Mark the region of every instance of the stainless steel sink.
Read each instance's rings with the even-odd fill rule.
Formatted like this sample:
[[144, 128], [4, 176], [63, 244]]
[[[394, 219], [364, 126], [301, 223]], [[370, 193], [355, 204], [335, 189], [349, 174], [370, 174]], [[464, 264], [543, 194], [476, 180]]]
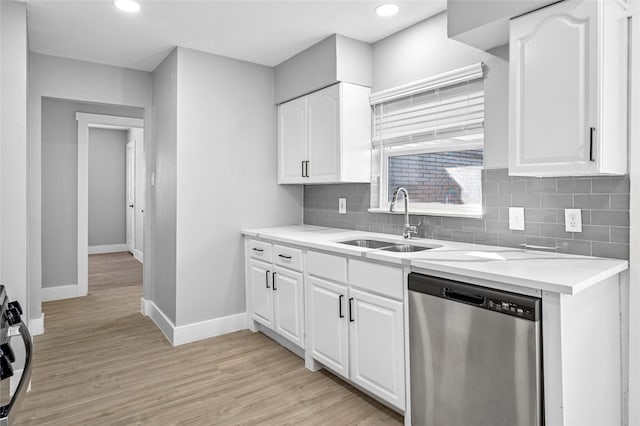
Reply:
[[337, 243], [343, 244], [366, 248], [379, 249], [377, 248], [387, 247], [393, 244], [393, 243], [382, 241], [377, 240], [361, 239], [356, 239], [358, 240], [341, 241]]
[[396, 244], [389, 246], [379, 248], [382, 250], [394, 252], [417, 252], [431, 249], [436, 247], [428, 247], [415, 245], [405, 244]]

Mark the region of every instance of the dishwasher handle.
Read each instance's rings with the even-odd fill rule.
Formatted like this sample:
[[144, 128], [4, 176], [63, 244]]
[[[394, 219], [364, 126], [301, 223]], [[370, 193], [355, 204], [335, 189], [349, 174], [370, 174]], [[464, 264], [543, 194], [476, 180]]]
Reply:
[[469, 293], [454, 289], [446, 287], [442, 289], [443, 293], [443, 298], [450, 299], [474, 305], [480, 306], [484, 306], [486, 300], [485, 296]]

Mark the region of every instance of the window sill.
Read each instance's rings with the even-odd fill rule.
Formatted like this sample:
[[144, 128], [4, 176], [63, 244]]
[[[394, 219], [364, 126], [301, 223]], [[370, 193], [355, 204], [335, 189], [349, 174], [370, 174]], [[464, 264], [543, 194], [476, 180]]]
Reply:
[[[482, 219], [484, 215], [480, 212], [478, 213], [468, 212], [458, 212], [442, 210], [443, 211], [431, 210], [427, 210], [411, 209], [410, 207], [409, 212], [410, 215], [427, 216], [433, 216], [454, 217], [467, 218]], [[386, 214], [401, 215], [405, 214], [403, 208], [390, 213], [389, 209], [381, 208], [369, 208], [367, 212], [372, 213], [380, 214], [382, 213]]]

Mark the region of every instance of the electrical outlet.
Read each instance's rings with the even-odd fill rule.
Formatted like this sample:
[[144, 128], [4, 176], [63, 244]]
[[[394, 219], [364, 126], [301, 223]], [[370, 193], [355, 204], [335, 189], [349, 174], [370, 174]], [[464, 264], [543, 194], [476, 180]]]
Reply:
[[339, 214], [346, 214], [346, 198], [339, 198], [339, 203], [338, 210]]
[[509, 229], [514, 230], [525, 230], [524, 215], [524, 207], [509, 207]]
[[582, 232], [582, 228], [581, 209], [565, 209], [565, 232]]

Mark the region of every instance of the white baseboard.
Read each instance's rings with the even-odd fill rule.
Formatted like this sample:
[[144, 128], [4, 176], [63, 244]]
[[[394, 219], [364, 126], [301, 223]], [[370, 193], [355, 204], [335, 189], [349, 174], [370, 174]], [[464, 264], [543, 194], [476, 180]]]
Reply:
[[125, 244], [113, 244], [109, 245], [89, 246], [88, 249], [88, 254], [102, 254], [109, 253], [124, 252], [128, 251], [128, 246]]
[[180, 345], [242, 330], [247, 328], [246, 317], [246, 312], [236, 314], [181, 326], [175, 328], [174, 339], [174, 346]]
[[172, 346], [176, 346], [196, 341], [221, 335], [245, 329], [247, 328], [246, 313], [242, 313], [176, 327], [172, 321], [158, 308], [153, 301], [141, 298], [141, 303], [140, 310], [142, 315], [149, 316], [165, 336]]
[[40, 335], [44, 334], [44, 314], [43, 312], [39, 318], [30, 319], [29, 322], [28, 327], [31, 335], [34, 336]]
[[169, 342], [173, 345], [175, 326], [171, 320], [167, 317], [153, 301], [141, 298], [141, 313], [146, 316], [149, 316], [152, 320], [165, 336]]
[[132, 255], [133, 253], [134, 258], [136, 258], [140, 263], [144, 263], [144, 258], [143, 254], [140, 250], [134, 249]]
[[80, 293], [79, 287], [77, 284], [67, 285], [51, 287], [42, 287], [41, 298], [43, 302], [57, 300], [79, 297]]

